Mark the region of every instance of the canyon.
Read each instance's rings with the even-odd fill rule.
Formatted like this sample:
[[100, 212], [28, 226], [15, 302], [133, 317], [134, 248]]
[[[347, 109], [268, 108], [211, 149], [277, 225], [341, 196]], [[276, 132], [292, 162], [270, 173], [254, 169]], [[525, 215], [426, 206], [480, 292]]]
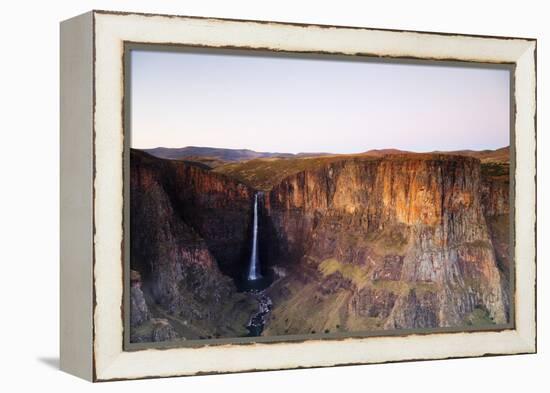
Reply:
[[[255, 310], [256, 302], [249, 296], [238, 291], [234, 281], [239, 275], [238, 264], [244, 259], [248, 220], [253, 192], [249, 187], [220, 175], [211, 174], [196, 166], [172, 161], [160, 160], [142, 152], [131, 151], [130, 192], [130, 268], [133, 275], [140, 278], [138, 292], [132, 284], [130, 317], [131, 323], [131, 342], [154, 341], [156, 329], [151, 320], [170, 325], [173, 329], [169, 339], [193, 339], [243, 335], [247, 333], [246, 324], [251, 313]], [[164, 341], [162, 336], [155, 341]], [[135, 314], [143, 316], [135, 319]]]
[[[167, 159], [132, 149], [130, 153], [130, 334], [132, 342], [172, 341], [256, 335], [274, 336], [416, 329], [501, 326], [511, 321], [511, 272], [513, 268], [510, 245], [509, 148], [480, 152], [437, 152], [424, 154], [385, 149], [352, 155], [253, 155], [249, 150], [198, 157], [196, 147]], [[250, 267], [260, 270], [261, 286], [250, 286]], [[251, 255], [257, 255], [258, 264], [252, 263]]]

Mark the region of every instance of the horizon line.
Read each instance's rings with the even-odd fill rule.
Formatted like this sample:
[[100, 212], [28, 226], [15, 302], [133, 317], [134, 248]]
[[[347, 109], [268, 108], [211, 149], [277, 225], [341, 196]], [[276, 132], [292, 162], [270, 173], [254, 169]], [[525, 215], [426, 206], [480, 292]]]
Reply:
[[425, 151], [405, 150], [393, 147], [375, 148], [347, 153], [339, 153], [324, 151], [310, 151], [312, 152], [304, 151], [294, 153], [279, 151], [274, 151], [256, 150], [248, 148], [235, 148], [225, 147], [205, 146], [189, 145], [177, 147], [158, 146], [154, 147], [134, 147], [130, 146], [131, 149], [142, 150], [169, 149], [201, 148], [217, 149], [222, 150], [244, 150], [257, 153], [274, 154], [289, 154], [293, 155], [308, 154], [317, 154], [340, 155], [349, 155], [365, 153], [374, 151], [395, 150], [405, 153], [416, 153], [420, 154], [422, 153], [451, 152], [455, 152], [468, 151], [472, 152], [495, 151], [510, 148], [510, 144], [496, 148], [474, 149], [464, 148], [466, 149], [442, 150], [431, 150]]

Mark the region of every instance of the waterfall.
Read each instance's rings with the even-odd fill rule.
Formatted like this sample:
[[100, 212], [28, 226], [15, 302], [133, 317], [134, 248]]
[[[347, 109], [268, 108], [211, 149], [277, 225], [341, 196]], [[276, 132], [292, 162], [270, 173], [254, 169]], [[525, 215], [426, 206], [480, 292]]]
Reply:
[[254, 199], [253, 216], [252, 248], [248, 273], [247, 277], [249, 281], [257, 280], [261, 278], [258, 254], [258, 193], [255, 193]]

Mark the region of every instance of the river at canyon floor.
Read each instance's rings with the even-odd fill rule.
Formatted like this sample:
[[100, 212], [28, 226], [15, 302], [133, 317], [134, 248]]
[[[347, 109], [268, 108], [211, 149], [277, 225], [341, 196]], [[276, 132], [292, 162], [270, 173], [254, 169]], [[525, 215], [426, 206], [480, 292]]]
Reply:
[[263, 330], [268, 317], [272, 309], [272, 301], [270, 297], [265, 294], [265, 291], [261, 290], [251, 290], [249, 293], [257, 300], [258, 304], [258, 308], [256, 312], [252, 315], [246, 327], [249, 332], [248, 337], [255, 337], [260, 336]]

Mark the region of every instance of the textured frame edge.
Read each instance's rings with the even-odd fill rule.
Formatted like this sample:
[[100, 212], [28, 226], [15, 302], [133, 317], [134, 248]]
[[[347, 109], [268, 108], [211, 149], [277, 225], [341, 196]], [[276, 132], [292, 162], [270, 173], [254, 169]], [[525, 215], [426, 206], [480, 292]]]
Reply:
[[[106, 380], [279, 369], [420, 360], [536, 352], [535, 287], [536, 283], [535, 216], [536, 197], [535, 193], [536, 107], [536, 40], [489, 38], [452, 35], [439, 36], [435, 33], [384, 31], [369, 29], [310, 27], [276, 23], [267, 24], [258, 22], [97, 12], [95, 16], [95, 110], [94, 114], [96, 175], [94, 179], [94, 219], [97, 224], [94, 239], [95, 264], [94, 269], [94, 284], [97, 304], [94, 311], [94, 380]], [[190, 44], [193, 39], [216, 41], [216, 34], [220, 35], [218, 44], [295, 51], [319, 51], [318, 36], [332, 36], [337, 41], [353, 35], [372, 38], [365, 52], [345, 45], [341, 53], [352, 54], [365, 53], [390, 57], [449, 58], [466, 61], [491, 61], [516, 63], [516, 120], [517, 148], [516, 189], [523, 190], [516, 198], [516, 261], [518, 272], [516, 306], [516, 330], [495, 333], [460, 333], [399, 337], [377, 337], [362, 339], [346, 339], [333, 342], [312, 341], [298, 344], [257, 344], [242, 346], [230, 345], [213, 348], [184, 348], [164, 350], [146, 350], [129, 353], [122, 351], [122, 324], [120, 312], [122, 301], [121, 245], [108, 236], [122, 239], [122, 165], [113, 165], [122, 161], [122, 139], [120, 111], [122, 104], [121, 58], [122, 42], [141, 37], [149, 42], [173, 42], [174, 37], [186, 38], [181, 44]], [[248, 45], [242, 31], [261, 33], [258, 42]], [[467, 44], [460, 50], [455, 44], [450, 52], [440, 45], [455, 39]], [[309, 28], [301, 48], [295, 34]], [[431, 54], [413, 47], [420, 42], [426, 44]], [[334, 354], [335, 345], [345, 353], [354, 353], [351, 357]], [[442, 350], [450, 339], [456, 341], [452, 350]], [[190, 365], [181, 359], [190, 354], [196, 364]], [[257, 368], [249, 359], [267, 359]], [[290, 40], [277, 44], [277, 36], [281, 33]], [[380, 38], [391, 41], [388, 49], [380, 45]], [[402, 347], [404, 352], [395, 356], [388, 353]], [[333, 53], [338, 46], [329, 45], [328, 52]], [[330, 361], [319, 360], [328, 354], [332, 356]], [[287, 359], [282, 362], [269, 362], [274, 358]]]
[[93, 380], [93, 286], [92, 282], [93, 246], [93, 192], [92, 188], [93, 176], [93, 48], [93, 12], [89, 12], [60, 23], [60, 275], [60, 369], [88, 380]]

